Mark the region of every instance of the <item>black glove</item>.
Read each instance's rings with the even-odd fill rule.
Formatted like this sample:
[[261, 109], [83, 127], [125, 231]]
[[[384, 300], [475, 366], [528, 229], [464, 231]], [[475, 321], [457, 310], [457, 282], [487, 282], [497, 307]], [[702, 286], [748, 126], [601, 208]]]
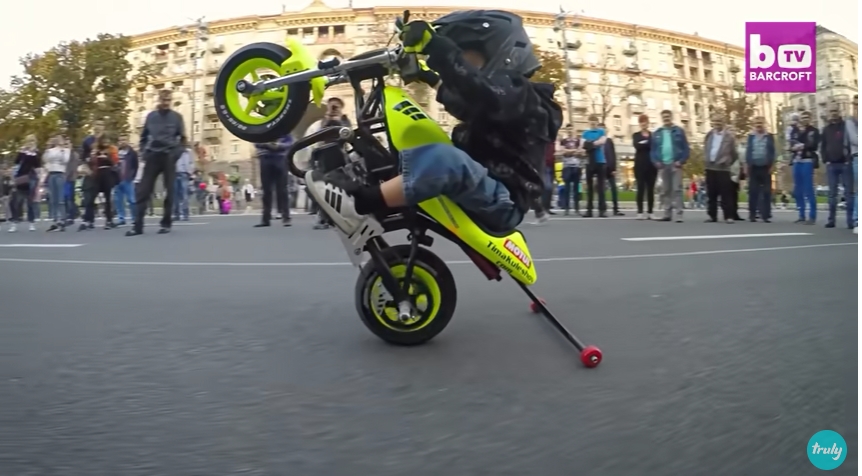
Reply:
[[418, 79], [422, 82], [433, 88], [437, 86], [440, 82], [440, 76], [435, 72], [429, 69], [420, 69]]
[[399, 37], [407, 53], [423, 53], [425, 48], [432, 38], [435, 32], [431, 24], [425, 21], [418, 20], [412, 21], [405, 25]]

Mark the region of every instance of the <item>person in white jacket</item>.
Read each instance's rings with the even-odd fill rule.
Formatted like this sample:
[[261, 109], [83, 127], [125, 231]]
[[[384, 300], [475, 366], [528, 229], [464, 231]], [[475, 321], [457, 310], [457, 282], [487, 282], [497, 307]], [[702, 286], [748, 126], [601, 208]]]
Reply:
[[66, 216], [65, 197], [66, 170], [71, 154], [71, 150], [65, 146], [66, 142], [62, 136], [56, 136], [49, 141], [49, 147], [43, 155], [42, 161], [46, 176], [45, 183], [49, 193], [50, 204], [49, 209], [53, 223], [46, 231], [65, 231]]

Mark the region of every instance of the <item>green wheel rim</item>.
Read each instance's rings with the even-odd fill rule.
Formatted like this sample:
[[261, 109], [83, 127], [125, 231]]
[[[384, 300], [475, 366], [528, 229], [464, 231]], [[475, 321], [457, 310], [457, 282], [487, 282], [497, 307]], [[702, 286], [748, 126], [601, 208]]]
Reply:
[[248, 125], [261, 125], [270, 122], [279, 116], [285, 108], [288, 101], [288, 86], [275, 90], [269, 90], [246, 97], [236, 90], [236, 84], [241, 80], [246, 79], [254, 83], [260, 80], [259, 70], [267, 70], [280, 74], [281, 66], [273, 61], [265, 58], [253, 58], [240, 63], [231, 73], [225, 91], [226, 104], [229, 112], [237, 120]]
[[[374, 316], [383, 326], [398, 332], [415, 332], [428, 326], [437, 316], [440, 310], [442, 292], [434, 276], [424, 268], [417, 266], [413, 268], [413, 283], [410, 287], [409, 294], [414, 298], [419, 309], [419, 315], [415, 316], [408, 322], [402, 324], [398, 320], [398, 313], [395, 308], [384, 304], [392, 298], [382, 285], [382, 277], [378, 276], [372, 282], [367, 296], [369, 308]], [[401, 283], [406, 273], [406, 265], [398, 264], [390, 268], [394, 277]]]

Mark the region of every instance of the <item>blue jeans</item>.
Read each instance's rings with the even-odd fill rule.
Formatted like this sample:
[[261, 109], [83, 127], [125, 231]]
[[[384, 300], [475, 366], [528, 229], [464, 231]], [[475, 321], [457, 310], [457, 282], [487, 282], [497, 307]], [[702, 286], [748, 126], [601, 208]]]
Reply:
[[574, 202], [574, 210], [579, 212], [579, 189], [581, 173], [581, 167], [564, 167], [562, 170], [562, 176], [563, 184], [561, 196], [562, 207], [565, 211], [569, 210], [572, 202]]
[[53, 219], [54, 223], [64, 223], [66, 219], [65, 200], [65, 174], [60, 172], [51, 172], [46, 179], [48, 184], [50, 205], [49, 219]]
[[794, 196], [796, 203], [800, 220], [805, 220], [805, 203], [808, 202], [810, 208], [809, 213], [810, 220], [816, 220], [817, 207], [813, 181], [814, 171], [813, 163], [809, 162], [796, 162], [793, 166]]
[[501, 183], [488, 176], [488, 170], [463, 151], [451, 145], [443, 144], [430, 144], [401, 152], [401, 164], [405, 195], [408, 206], [414, 206], [423, 201], [443, 195], [451, 199], [476, 217], [479, 222], [493, 231], [503, 232], [514, 229], [524, 218], [523, 212], [516, 207], [507, 188]]
[[847, 226], [853, 227], [853, 217], [854, 209], [853, 194], [854, 186], [852, 177], [850, 175], [851, 164], [845, 163], [827, 163], [827, 169], [828, 185], [829, 189], [828, 200], [829, 209], [828, 222], [835, 223], [838, 200], [838, 190], [839, 184], [844, 185], [844, 194], [847, 216]]
[[129, 207], [129, 218], [132, 219], [135, 215], [135, 194], [134, 183], [130, 180], [124, 180], [117, 184], [114, 189], [114, 200], [117, 212], [117, 217], [120, 222], [126, 222], [126, 203]]
[[38, 196], [39, 180], [37, 176], [31, 176], [30, 183], [30, 194], [26, 197], [27, 211], [27, 217], [29, 222], [32, 223], [41, 216], [41, 208], [40, 203], [35, 199]]
[[75, 181], [66, 181], [64, 184], [64, 198], [66, 215], [68, 220], [72, 220], [76, 219], [78, 212], [78, 208], [75, 199]]
[[181, 217], [186, 220], [189, 218], [189, 198], [188, 187], [190, 177], [188, 173], [178, 172], [175, 181], [175, 196], [176, 198], [173, 205], [173, 216], [178, 219]]

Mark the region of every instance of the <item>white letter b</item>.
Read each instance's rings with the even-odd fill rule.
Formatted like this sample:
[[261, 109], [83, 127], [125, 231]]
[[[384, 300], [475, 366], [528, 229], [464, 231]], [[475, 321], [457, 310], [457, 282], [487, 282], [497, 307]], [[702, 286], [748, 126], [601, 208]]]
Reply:
[[[761, 35], [757, 34], [751, 34], [749, 42], [749, 67], [753, 69], [766, 68], [773, 66], [775, 59], [775, 51], [770, 46], [761, 44]], [[761, 54], [763, 58], [761, 61]]]

